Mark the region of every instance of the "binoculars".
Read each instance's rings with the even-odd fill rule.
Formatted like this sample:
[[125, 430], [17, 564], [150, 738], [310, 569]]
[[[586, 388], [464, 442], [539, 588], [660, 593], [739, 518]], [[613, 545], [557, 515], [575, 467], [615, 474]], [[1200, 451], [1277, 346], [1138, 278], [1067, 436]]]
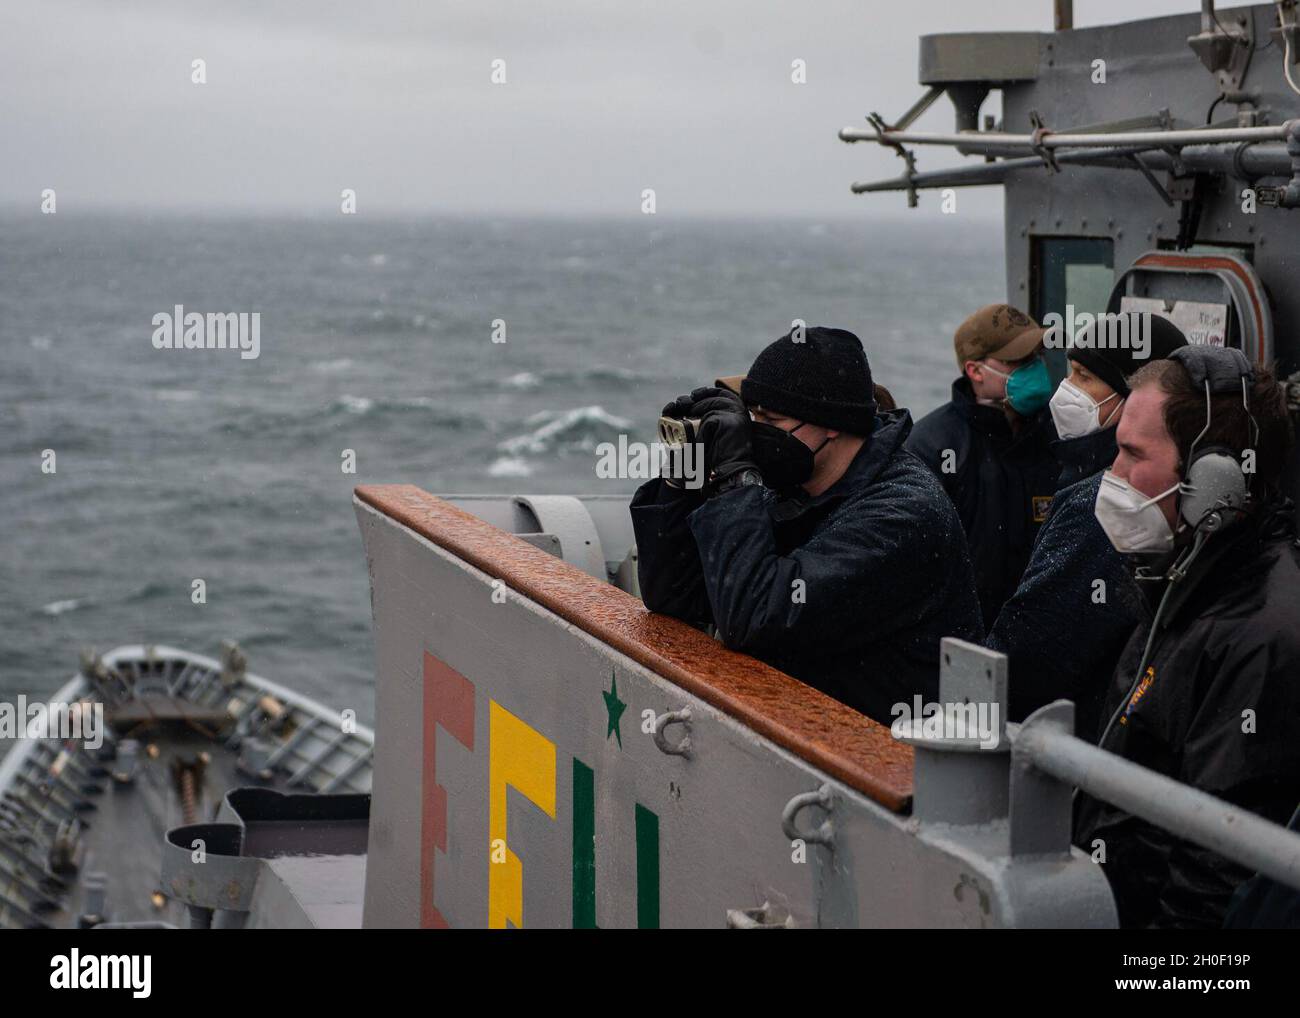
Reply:
[[660, 440], [665, 446], [676, 448], [692, 445], [699, 442], [701, 419], [685, 418], [676, 418], [661, 416], [658, 423], [658, 432]]

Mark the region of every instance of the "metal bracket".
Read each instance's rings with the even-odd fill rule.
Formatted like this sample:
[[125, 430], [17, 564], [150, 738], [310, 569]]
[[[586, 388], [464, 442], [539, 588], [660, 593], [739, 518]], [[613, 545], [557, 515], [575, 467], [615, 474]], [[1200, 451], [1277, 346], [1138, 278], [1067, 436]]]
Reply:
[[885, 135], [895, 128], [890, 128], [879, 114], [873, 112], [868, 115], [867, 119], [877, 131], [881, 144], [892, 148], [904, 161], [906, 166], [905, 177], [908, 183], [907, 190], [909, 208], [915, 208], [918, 204], [917, 190], [913, 182], [916, 168], [914, 153], [897, 142], [885, 140]]
[[1254, 22], [1250, 12], [1217, 15], [1211, 4], [1202, 11], [1201, 32], [1188, 38], [1187, 42], [1207, 69], [1214, 75], [1221, 93], [1240, 91], [1254, 51]]
[[[834, 833], [834, 826], [830, 815], [834, 807], [834, 796], [829, 784], [824, 783], [817, 790], [796, 795], [787, 803], [782, 813], [782, 830], [791, 841], [800, 840], [808, 844], [822, 844], [833, 849]], [[797, 825], [798, 814], [806, 808], [813, 806], [819, 807], [829, 815], [814, 831], [806, 833], [800, 831]]]
[[1172, 199], [1182, 202], [1190, 201], [1194, 197], [1195, 181], [1191, 176], [1179, 176], [1172, 172], [1166, 174], [1163, 186]]
[[1009, 808], [1010, 848], [1011, 856], [1068, 853], [1071, 843], [1072, 791], [1069, 786], [1036, 768], [1028, 757], [1026, 749], [1036, 730], [1043, 728], [1059, 729], [1073, 735], [1075, 724], [1073, 703], [1061, 700], [1040, 708], [1021, 725], [1013, 740]]
[[910, 726], [905, 726], [898, 737], [915, 748], [914, 767], [913, 816], [923, 821], [960, 825], [983, 825], [1006, 817], [1010, 748], [1006, 733], [1008, 663], [1005, 655], [981, 646], [953, 638], [943, 638], [940, 645], [939, 703], [921, 704], [919, 717], [914, 706]]
[[793, 918], [787, 910], [773, 905], [770, 901], [765, 901], [760, 907], [749, 909], [729, 909], [726, 915], [728, 929], [789, 929], [795, 926]]
[[[691, 739], [689, 733], [692, 715], [689, 707], [676, 711], [671, 711], [657, 717], [653, 732], [653, 737], [656, 747], [665, 754], [689, 758], [692, 754], [691, 749]], [[683, 724], [688, 731], [675, 746], [667, 741], [664, 733], [667, 727], [674, 724]]]
[[897, 121], [893, 128], [895, 130], [904, 130], [917, 120], [921, 115], [925, 113], [944, 92], [944, 86], [931, 86], [913, 106]]
[[912, 717], [913, 730], [899, 735], [900, 741], [937, 752], [986, 753], [993, 749], [1006, 747], [1005, 731], [1008, 697], [1008, 667], [1005, 655], [981, 646], [954, 638], [942, 638], [940, 647], [941, 659], [939, 693], [940, 705], [986, 705], [986, 716], [996, 724], [994, 746], [984, 746], [979, 735], [973, 732], [965, 732], [957, 736], [946, 735], [931, 739], [923, 734], [923, 717]]
[[1175, 201], [1164, 187], [1136, 153], [1128, 153], [1127, 159], [1138, 169], [1168, 207], [1174, 207]]
[[1061, 172], [1054, 153], [1043, 144], [1045, 137], [1052, 132], [1046, 125], [1039, 111], [1035, 109], [1030, 111], [1029, 118], [1033, 128], [1031, 144], [1035, 153], [1042, 159], [1046, 168], [1053, 172]]

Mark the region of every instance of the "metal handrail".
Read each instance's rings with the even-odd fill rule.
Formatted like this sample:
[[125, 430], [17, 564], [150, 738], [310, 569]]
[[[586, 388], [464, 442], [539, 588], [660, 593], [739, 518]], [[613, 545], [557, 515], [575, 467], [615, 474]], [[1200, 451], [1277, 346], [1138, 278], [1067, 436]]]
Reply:
[[[1062, 152], [1056, 157], [1058, 164], [1113, 167], [1131, 170], [1136, 169], [1131, 157], [1137, 155], [1150, 171], [1172, 171], [1181, 167], [1183, 171], [1203, 171], [1244, 175], [1244, 179], [1288, 176], [1291, 172], [1291, 157], [1285, 145], [1270, 144], [1241, 149], [1191, 146], [1183, 148], [1176, 158], [1168, 152], [1131, 146]], [[1035, 156], [1020, 156], [989, 163], [971, 163], [884, 180], [851, 184], [851, 192], [859, 193], [958, 186], [1002, 184], [1011, 173], [1042, 168], [1042, 158]]]
[[1072, 735], [1057, 723], [1063, 701], [1035, 712], [1017, 730], [1009, 729], [1014, 753], [1044, 773], [1171, 832], [1296, 889], [1300, 889], [1300, 834], [1234, 805], [1134, 763]]
[[1282, 124], [1269, 126], [1143, 131], [1122, 131], [1107, 133], [1042, 132], [1041, 136], [987, 131], [944, 133], [897, 131], [878, 132], [872, 129], [845, 127], [838, 134], [844, 142], [872, 141], [885, 145], [905, 144], [960, 147], [976, 153], [987, 152], [994, 153], [1009, 149], [1022, 150], [1029, 153], [1042, 149], [1147, 146], [1153, 148], [1181, 147], [1187, 145], [1212, 145], [1287, 140], [1298, 120], [1288, 120]]

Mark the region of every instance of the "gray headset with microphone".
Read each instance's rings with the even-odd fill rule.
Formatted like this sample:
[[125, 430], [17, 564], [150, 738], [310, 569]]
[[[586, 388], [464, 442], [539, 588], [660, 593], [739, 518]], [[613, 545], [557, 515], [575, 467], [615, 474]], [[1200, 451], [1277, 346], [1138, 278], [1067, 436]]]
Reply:
[[1243, 407], [1251, 421], [1251, 445], [1258, 440], [1258, 427], [1250, 411], [1249, 388], [1255, 381], [1255, 370], [1241, 349], [1190, 344], [1171, 352], [1168, 359], [1178, 362], [1188, 373], [1194, 385], [1205, 390], [1206, 424], [1189, 449], [1178, 508], [1183, 521], [1194, 528], [1219, 529], [1238, 516], [1249, 499], [1250, 477], [1233, 451], [1222, 446], [1210, 446], [1198, 451], [1197, 447], [1212, 423], [1211, 395], [1241, 391]]
[[1179, 586], [1210, 537], [1241, 517], [1250, 498], [1250, 476], [1232, 449], [1219, 445], [1196, 449], [1212, 423], [1212, 395], [1239, 392], [1251, 424], [1251, 448], [1258, 443], [1258, 426], [1250, 410], [1249, 387], [1255, 382], [1255, 370], [1241, 350], [1233, 348], [1190, 345], [1173, 350], [1167, 358], [1181, 364], [1197, 387], [1205, 389], [1206, 422], [1189, 449], [1180, 489], [1179, 516], [1194, 531], [1194, 540], [1160, 578], [1169, 581], [1155, 613], [1141, 659], [1129, 691], [1110, 718], [1097, 743], [1101, 747], [1137, 689], [1153, 652], [1156, 635], [1173, 591]]

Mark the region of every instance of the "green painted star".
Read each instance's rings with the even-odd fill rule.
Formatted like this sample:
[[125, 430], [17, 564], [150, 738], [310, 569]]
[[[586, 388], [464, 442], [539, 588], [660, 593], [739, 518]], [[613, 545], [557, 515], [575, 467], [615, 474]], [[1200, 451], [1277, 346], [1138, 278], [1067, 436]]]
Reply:
[[611, 689], [602, 693], [608, 714], [607, 738], [611, 735], [615, 736], [621, 749], [621, 731], [619, 726], [621, 717], [627, 705], [618, 698], [615, 675], [611, 671]]

